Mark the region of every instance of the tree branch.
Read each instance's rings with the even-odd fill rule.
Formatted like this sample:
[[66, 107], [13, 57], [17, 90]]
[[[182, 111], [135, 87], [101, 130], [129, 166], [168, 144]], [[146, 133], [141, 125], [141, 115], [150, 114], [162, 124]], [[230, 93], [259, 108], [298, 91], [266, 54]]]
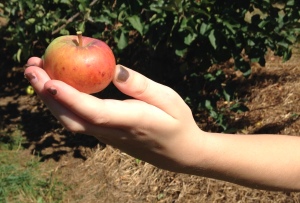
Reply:
[[[67, 22], [56, 29], [57, 30], [52, 31], [52, 33], [50, 34], [54, 35], [61, 31], [63, 29], [70, 23], [74, 21], [80, 14], [80, 12], [78, 12], [75, 14], [66, 21]], [[89, 7], [91, 7], [97, 3], [99, 1], [97, 0], [93, 0], [89, 5]]]

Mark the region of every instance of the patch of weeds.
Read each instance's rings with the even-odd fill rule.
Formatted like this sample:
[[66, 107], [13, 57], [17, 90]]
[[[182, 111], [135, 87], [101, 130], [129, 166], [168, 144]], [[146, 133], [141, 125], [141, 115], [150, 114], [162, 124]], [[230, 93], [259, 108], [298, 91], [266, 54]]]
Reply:
[[22, 142], [24, 141], [22, 137], [5, 135], [0, 137], [0, 203], [9, 202], [32, 202], [45, 203], [43, 202], [51, 203], [62, 202], [64, 193], [68, 188], [67, 186], [57, 180], [52, 173], [41, 173], [40, 167], [41, 163], [37, 157], [26, 155], [25, 156], [21, 146]]
[[21, 148], [21, 144], [24, 142], [24, 138], [21, 135], [21, 134], [20, 130], [15, 130], [15, 131], [11, 133], [1, 132], [0, 130], [0, 150], [14, 150], [19, 149]]

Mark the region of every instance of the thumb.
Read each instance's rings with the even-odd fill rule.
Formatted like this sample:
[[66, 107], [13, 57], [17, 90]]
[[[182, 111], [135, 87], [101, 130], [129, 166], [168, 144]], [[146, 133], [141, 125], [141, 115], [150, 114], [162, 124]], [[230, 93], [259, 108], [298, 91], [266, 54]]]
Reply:
[[180, 96], [172, 89], [166, 86], [153, 81], [139, 73], [121, 65], [117, 65], [116, 69], [116, 73], [113, 82], [114, 84], [121, 92], [134, 98], [140, 100], [157, 107], [164, 111], [175, 118], [178, 118], [184, 112], [189, 108]]

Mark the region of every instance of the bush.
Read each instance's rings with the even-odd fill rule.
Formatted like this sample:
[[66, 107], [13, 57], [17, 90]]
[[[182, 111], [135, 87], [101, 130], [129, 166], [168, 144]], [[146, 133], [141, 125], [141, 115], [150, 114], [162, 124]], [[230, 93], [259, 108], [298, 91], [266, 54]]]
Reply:
[[[108, 0], [94, 0], [90, 2], [86, 0], [45, 0], [12, 0], [10, 1], [0, 1], [1, 24], [0, 32], [4, 40], [5, 53], [11, 54], [14, 60], [23, 63], [31, 55], [41, 55], [49, 42], [57, 36], [75, 33], [76, 29], [84, 31], [85, 35], [100, 38], [112, 46], [116, 55], [120, 57], [124, 56], [124, 50], [130, 51], [130, 47], [142, 47], [153, 53], [168, 55], [176, 65], [172, 68], [160, 70], [163, 74], [178, 78], [186, 78], [182, 85], [184, 91], [182, 95], [194, 109], [203, 108], [208, 110], [210, 114], [225, 131], [226, 122], [221, 111], [216, 108], [216, 101], [222, 98], [229, 101], [234, 99], [234, 88], [224, 85], [226, 78], [222, 70], [207, 73], [208, 68], [215, 64], [226, 61], [233, 57], [235, 64], [235, 68], [247, 76], [251, 73], [250, 62], [257, 62], [263, 66], [265, 62], [265, 54], [268, 48], [274, 51], [276, 55], [283, 56], [283, 60], [287, 60], [291, 57], [293, 44], [298, 40], [300, 12], [298, 3], [294, 0], [283, 1], [279, 0], [246, 0], [242, 1], [232, 0], [223, 1], [219, 0], [199, 0], [195, 1], [183, 0], [127, 1], [123, 0], [116, 1]], [[212, 89], [199, 92], [204, 83]]]

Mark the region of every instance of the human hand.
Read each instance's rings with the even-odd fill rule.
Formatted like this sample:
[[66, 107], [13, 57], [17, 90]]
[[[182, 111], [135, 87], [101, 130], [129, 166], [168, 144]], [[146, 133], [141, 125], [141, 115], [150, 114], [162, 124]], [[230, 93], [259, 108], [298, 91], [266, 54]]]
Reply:
[[122, 101], [109, 99], [100, 99], [93, 96], [80, 92], [61, 81], [51, 80], [45, 71], [42, 69], [43, 63], [42, 59], [35, 57], [31, 57], [27, 63], [29, 67], [25, 71], [25, 76], [28, 79], [38, 95], [48, 107], [52, 113], [60, 122], [65, 128], [71, 131], [95, 136], [102, 142], [113, 146], [135, 157], [148, 162], [161, 168], [179, 172], [183, 170], [187, 173], [187, 166], [191, 166], [201, 155], [201, 146], [204, 138], [203, 133], [198, 127], [194, 120], [190, 109], [178, 94], [170, 88], [157, 83], [130, 69], [117, 64], [116, 73], [112, 83], [122, 92], [134, 98]]
[[206, 133], [200, 130], [194, 120], [189, 108], [176, 92], [168, 87], [157, 83], [130, 69], [117, 65], [113, 83], [119, 90], [133, 98], [124, 101], [108, 99], [101, 99], [78, 91], [72, 87], [60, 81], [50, 79], [46, 72], [42, 68], [44, 63], [40, 58], [32, 57], [27, 62], [29, 66], [25, 71], [25, 76], [29, 80], [35, 91], [48, 107], [52, 113], [67, 129], [71, 131], [95, 136], [102, 142], [116, 147], [130, 155], [167, 170], [204, 176], [223, 180], [255, 188], [278, 190], [300, 191], [299, 161], [300, 153], [299, 146], [300, 140], [297, 136], [261, 135], [257, 136], [249, 135], [240, 136], [227, 134], [213, 133]]

